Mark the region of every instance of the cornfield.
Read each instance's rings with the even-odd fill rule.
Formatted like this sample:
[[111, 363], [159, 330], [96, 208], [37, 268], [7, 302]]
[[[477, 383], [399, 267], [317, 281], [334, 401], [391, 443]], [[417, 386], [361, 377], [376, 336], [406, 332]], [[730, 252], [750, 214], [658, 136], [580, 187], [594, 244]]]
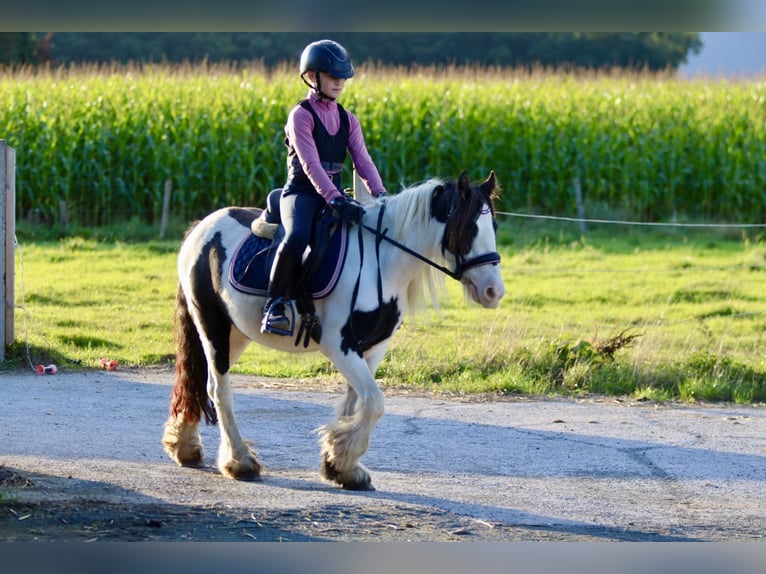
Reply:
[[[498, 69], [399, 69], [364, 66], [347, 86], [340, 102], [360, 117], [368, 147], [389, 190], [434, 176], [453, 177], [466, 168], [475, 180], [494, 169], [504, 190], [499, 209], [554, 215], [575, 215], [574, 181], [579, 181], [587, 207], [648, 221], [682, 218], [708, 221], [763, 222], [766, 218], [766, 79], [739, 81], [676, 78], [669, 75], [559, 74]], [[268, 191], [283, 184], [285, 173], [284, 121], [290, 108], [307, 93], [294, 69], [200, 65], [179, 66], [88, 67], [40, 70], [4, 70], [0, 76], [0, 137], [17, 150], [17, 216], [55, 224], [64, 205], [70, 221], [87, 227], [135, 219], [151, 222], [160, 216], [166, 182], [172, 186], [170, 212], [174, 216], [191, 220], [224, 205], [262, 205]], [[351, 184], [349, 160], [344, 183]]]

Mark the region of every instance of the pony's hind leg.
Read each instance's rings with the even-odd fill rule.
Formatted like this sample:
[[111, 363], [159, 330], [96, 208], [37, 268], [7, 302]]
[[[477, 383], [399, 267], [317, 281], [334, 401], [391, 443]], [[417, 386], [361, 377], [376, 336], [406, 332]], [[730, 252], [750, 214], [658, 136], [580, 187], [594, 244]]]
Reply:
[[200, 420], [203, 413], [208, 423], [214, 423], [216, 419], [215, 409], [208, 399], [206, 389], [207, 363], [196, 328], [189, 312], [184, 292], [179, 285], [176, 299], [175, 318], [175, 335], [177, 342], [177, 349], [174, 386], [172, 390], [169, 411], [169, 417], [164, 426], [162, 441], [165, 450], [171, 459], [183, 466], [197, 466], [203, 463], [204, 452], [199, 431]]
[[244, 440], [239, 432], [233, 410], [233, 399], [231, 389], [231, 385], [228, 374], [216, 374], [212, 382], [214, 399], [219, 415], [219, 425], [221, 437], [217, 457], [217, 466], [222, 474], [231, 478], [239, 480], [255, 480], [260, 477], [261, 465], [254, 450], [249, 443]]
[[201, 466], [204, 456], [204, 452], [199, 431], [199, 419], [192, 421], [187, 420], [184, 412], [175, 416], [171, 415], [165, 424], [162, 442], [166, 452], [172, 460], [182, 466]]

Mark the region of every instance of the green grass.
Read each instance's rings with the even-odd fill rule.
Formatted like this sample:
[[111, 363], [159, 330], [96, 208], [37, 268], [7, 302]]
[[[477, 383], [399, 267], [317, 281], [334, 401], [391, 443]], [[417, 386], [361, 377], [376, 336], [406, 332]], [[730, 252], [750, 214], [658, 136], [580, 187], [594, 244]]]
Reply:
[[[579, 396], [585, 394], [622, 395], [656, 400], [766, 402], [766, 242], [763, 235], [733, 231], [674, 229], [639, 229], [595, 225], [581, 238], [574, 224], [529, 222], [501, 215], [499, 233], [507, 293], [498, 310], [486, 310], [464, 301], [458, 282], [448, 280], [440, 309], [408, 320], [395, 337], [377, 374], [384, 386], [464, 393], [488, 393]], [[56, 230], [18, 229], [21, 246], [16, 255], [16, 341], [5, 369], [28, 367], [27, 345], [32, 363], [56, 362], [62, 368], [98, 368], [101, 356], [119, 360], [122, 367], [165, 364], [173, 361], [172, 319], [176, 282], [175, 260], [183, 225], [175, 225], [171, 240], [151, 239], [157, 230], [136, 224], [119, 234], [118, 230], [103, 229], [56, 239]], [[318, 354], [285, 355], [253, 344], [233, 370], [252, 375], [308, 379], [340, 377], [329, 362]]]
[[171, 325], [176, 284], [175, 259], [178, 243], [155, 241], [141, 244], [107, 243], [76, 237], [62, 240], [58, 243], [22, 244], [17, 254], [17, 305], [24, 307], [16, 312], [16, 346], [28, 344], [37, 350], [36, 362], [53, 360], [65, 365], [96, 366], [101, 357], [117, 358], [124, 364], [145, 366], [166, 361], [173, 352]]

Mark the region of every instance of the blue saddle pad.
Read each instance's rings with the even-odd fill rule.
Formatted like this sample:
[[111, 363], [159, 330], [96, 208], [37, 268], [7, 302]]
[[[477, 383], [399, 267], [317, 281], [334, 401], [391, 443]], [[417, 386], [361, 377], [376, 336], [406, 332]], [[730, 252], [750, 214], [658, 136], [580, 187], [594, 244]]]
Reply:
[[[272, 245], [273, 240], [250, 234], [239, 245], [234, 255], [229, 271], [229, 281], [234, 288], [244, 293], [263, 296], [267, 293], [270, 265], [273, 258], [271, 251], [277, 247]], [[348, 231], [346, 226], [341, 226], [333, 235], [327, 248], [326, 254], [321, 265], [309, 279], [308, 290], [313, 299], [320, 299], [330, 294], [334, 288], [340, 275], [346, 255], [348, 238]]]

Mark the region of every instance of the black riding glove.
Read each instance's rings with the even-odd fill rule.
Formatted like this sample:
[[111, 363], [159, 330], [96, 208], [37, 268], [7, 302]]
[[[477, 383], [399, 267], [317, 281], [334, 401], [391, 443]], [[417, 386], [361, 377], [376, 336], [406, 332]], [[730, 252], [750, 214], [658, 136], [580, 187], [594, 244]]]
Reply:
[[352, 223], [357, 224], [361, 222], [362, 217], [364, 214], [364, 209], [359, 202], [344, 195], [332, 200], [329, 205], [334, 209], [340, 219], [348, 223]]

